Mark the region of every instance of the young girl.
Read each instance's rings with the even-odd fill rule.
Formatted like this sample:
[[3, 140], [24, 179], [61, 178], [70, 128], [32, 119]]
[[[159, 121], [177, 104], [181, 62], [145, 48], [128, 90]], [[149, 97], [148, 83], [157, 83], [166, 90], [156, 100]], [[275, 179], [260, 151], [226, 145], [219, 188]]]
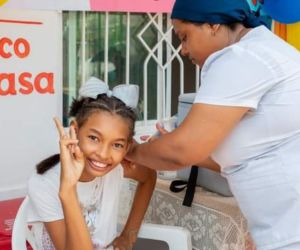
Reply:
[[[136, 116], [134, 110], [138, 100], [138, 87], [134, 85], [119, 85], [111, 92], [106, 84], [98, 79], [92, 78], [79, 90], [79, 98], [72, 103], [69, 115], [75, 118], [71, 123], [69, 135], [66, 134], [60, 122], [55, 118], [55, 122], [60, 136], [60, 155], [55, 155], [46, 159], [37, 165], [37, 172], [30, 180], [28, 189], [31, 207], [29, 214], [29, 222], [33, 223], [33, 229], [39, 244], [38, 249], [55, 249], [59, 250], [72, 249], [88, 250], [93, 249], [131, 249], [135, 241], [154, 188], [156, 180], [156, 172], [141, 166], [135, 167], [123, 160], [132, 141]], [[121, 234], [117, 238], [117, 215], [120, 186], [123, 175], [139, 182], [131, 210], [126, 224]]]

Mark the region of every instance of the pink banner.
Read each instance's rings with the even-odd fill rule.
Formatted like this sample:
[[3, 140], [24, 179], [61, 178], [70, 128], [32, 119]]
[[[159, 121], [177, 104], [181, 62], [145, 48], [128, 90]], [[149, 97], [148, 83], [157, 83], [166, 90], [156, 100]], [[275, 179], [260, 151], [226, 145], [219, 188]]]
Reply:
[[88, 10], [97, 11], [120, 12], [146, 12], [163, 13], [167, 13], [171, 12], [175, 0], [0, 0], [0, 6], [2, 7], [23, 9], [22, 8], [28, 9], [51, 10], [75, 10], [79, 11]]
[[91, 10], [96, 11], [106, 11], [129, 12], [148, 12], [163, 13], [161, 12], [167, 13], [171, 12], [173, 4], [174, 4], [175, 0], [121, 0], [90, 0], [90, 4]]

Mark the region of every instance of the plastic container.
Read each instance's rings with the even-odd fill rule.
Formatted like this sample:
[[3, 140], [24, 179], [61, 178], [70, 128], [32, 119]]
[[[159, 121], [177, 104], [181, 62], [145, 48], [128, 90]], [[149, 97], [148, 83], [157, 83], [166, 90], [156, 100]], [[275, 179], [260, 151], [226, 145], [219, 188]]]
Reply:
[[[221, 174], [206, 168], [199, 167], [198, 170], [197, 185], [214, 192], [220, 194], [224, 196], [233, 196], [230, 190], [227, 180]], [[196, 93], [186, 93], [188, 94], [183, 94], [179, 96], [177, 126], [182, 122], [188, 113], [193, 103]], [[177, 179], [188, 180], [190, 173], [191, 169], [190, 167], [177, 171]]]

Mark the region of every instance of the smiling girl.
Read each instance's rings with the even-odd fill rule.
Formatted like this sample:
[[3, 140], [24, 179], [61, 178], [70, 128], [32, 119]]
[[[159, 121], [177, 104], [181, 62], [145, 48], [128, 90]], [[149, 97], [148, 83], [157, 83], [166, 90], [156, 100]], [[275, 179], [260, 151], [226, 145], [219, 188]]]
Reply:
[[[138, 87], [134, 85], [119, 85], [111, 92], [106, 84], [98, 79], [92, 78], [79, 90], [79, 98], [73, 101], [70, 111], [70, 116], [74, 118], [71, 123], [69, 134], [66, 134], [60, 122], [55, 118], [55, 122], [60, 136], [60, 154], [49, 157], [37, 165], [37, 173], [30, 179], [28, 188], [31, 207], [29, 215], [29, 222], [33, 224], [33, 229], [39, 245], [39, 249], [55, 249], [59, 250], [68, 249], [103, 249], [107, 248], [122, 249], [131, 249], [135, 241], [154, 188], [156, 179], [156, 172], [141, 166], [135, 167], [123, 160], [132, 141], [136, 116], [134, 110], [137, 104], [138, 96]], [[123, 176], [139, 181], [131, 211], [126, 224], [121, 234], [117, 237], [117, 218], [119, 195]]]

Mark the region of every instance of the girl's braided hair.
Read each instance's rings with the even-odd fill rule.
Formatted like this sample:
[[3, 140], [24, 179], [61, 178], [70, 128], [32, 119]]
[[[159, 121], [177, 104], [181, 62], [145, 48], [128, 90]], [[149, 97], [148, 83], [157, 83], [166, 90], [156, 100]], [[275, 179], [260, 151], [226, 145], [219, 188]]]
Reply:
[[[135, 122], [137, 118], [135, 110], [127, 106], [119, 99], [113, 96], [109, 97], [105, 94], [99, 94], [96, 99], [87, 97], [78, 99], [73, 99], [69, 112], [69, 116], [75, 118], [77, 122], [79, 128], [83, 125], [92, 114], [103, 111], [118, 115], [128, 122], [129, 134], [128, 140], [131, 141], [134, 135], [135, 126]], [[60, 154], [55, 154], [43, 160], [37, 164], [36, 168], [38, 174], [43, 174], [48, 170], [56, 165], [60, 160]]]

